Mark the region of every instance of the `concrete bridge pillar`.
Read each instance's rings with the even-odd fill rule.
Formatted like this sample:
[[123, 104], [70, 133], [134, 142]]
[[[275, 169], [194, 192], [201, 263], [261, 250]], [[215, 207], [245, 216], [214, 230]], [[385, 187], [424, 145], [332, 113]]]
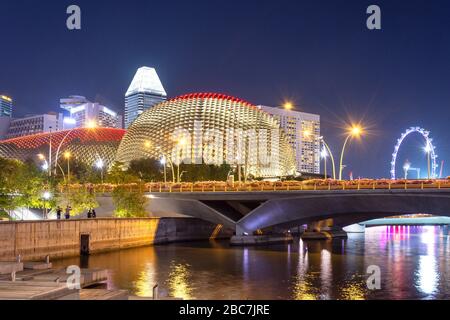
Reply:
[[325, 239], [329, 239], [341, 237], [347, 237], [347, 233], [343, 230], [344, 229], [340, 226], [335, 225], [333, 219], [324, 219], [326, 220], [321, 220], [313, 222], [307, 225], [307, 230], [301, 235], [302, 239], [321, 240]]

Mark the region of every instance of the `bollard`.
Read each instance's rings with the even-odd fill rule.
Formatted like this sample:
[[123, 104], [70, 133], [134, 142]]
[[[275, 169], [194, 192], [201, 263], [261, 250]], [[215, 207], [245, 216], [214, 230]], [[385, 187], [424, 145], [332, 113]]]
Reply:
[[14, 282], [16, 281], [16, 272], [14, 271], [12, 272], [11, 273], [11, 281]]
[[157, 284], [153, 286], [153, 300], [158, 300], [158, 284]]
[[49, 255], [47, 255], [45, 260], [47, 265], [48, 264], [50, 263], [50, 259]]

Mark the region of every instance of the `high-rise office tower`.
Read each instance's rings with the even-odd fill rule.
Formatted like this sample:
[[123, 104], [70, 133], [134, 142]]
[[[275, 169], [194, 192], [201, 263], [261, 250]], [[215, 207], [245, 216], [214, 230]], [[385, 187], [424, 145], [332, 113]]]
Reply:
[[4, 95], [0, 95], [0, 117], [11, 117], [12, 115], [13, 102], [12, 98], [9, 97]]
[[122, 116], [113, 111], [107, 107], [95, 102], [96, 103], [91, 102], [82, 96], [71, 96], [60, 100], [60, 105], [62, 109], [69, 111], [70, 115], [64, 119], [64, 125], [69, 128], [74, 127], [80, 128], [83, 127], [102, 127], [121, 128], [123, 127], [122, 120]]
[[57, 113], [50, 112], [46, 114], [33, 115], [29, 115], [22, 118], [14, 119], [10, 120], [9, 129], [6, 138], [10, 139], [25, 136], [43, 133], [52, 132], [63, 130], [63, 116], [61, 113], [57, 114]]
[[297, 171], [301, 173], [312, 173], [316, 174], [320, 173], [320, 117], [319, 115], [289, 110], [282, 108], [263, 106], [258, 106], [258, 108], [270, 114], [278, 120], [282, 129], [284, 129], [289, 142], [294, 150], [296, 155], [296, 161]]
[[146, 110], [159, 103], [167, 100], [167, 94], [154, 68], [144, 67], [140, 67], [137, 71], [125, 95], [125, 114], [124, 116], [125, 128], [128, 128], [135, 119]]

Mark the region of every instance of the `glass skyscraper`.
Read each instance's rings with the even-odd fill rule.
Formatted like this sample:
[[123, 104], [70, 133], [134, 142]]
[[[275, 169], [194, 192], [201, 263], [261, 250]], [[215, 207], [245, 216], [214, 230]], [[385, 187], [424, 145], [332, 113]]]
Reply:
[[159, 78], [154, 68], [144, 67], [140, 67], [137, 71], [125, 95], [125, 111], [124, 120], [125, 128], [128, 128], [135, 119], [146, 110], [159, 103], [167, 100], [167, 95]]
[[0, 98], [0, 117], [11, 117], [12, 115], [12, 103], [13, 103], [11, 98], [7, 96], [3, 95], [1, 95]]

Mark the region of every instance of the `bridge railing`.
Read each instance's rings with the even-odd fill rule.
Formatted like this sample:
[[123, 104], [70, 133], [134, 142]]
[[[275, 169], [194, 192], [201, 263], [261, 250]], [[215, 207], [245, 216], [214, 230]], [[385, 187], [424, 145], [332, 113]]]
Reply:
[[[322, 180], [270, 182], [265, 181], [244, 183], [206, 182], [188, 183], [164, 183], [160, 182], [141, 184], [125, 184], [119, 186], [131, 192], [137, 191], [155, 193], [176, 193], [211, 192], [245, 192], [290, 191], [315, 191], [338, 190], [412, 190], [435, 189], [450, 189], [450, 179], [430, 180], [368, 180], [363, 180], [344, 181], [328, 180]], [[112, 192], [119, 185], [109, 184], [89, 184], [87, 185], [71, 185], [70, 189], [79, 188], [86, 188], [93, 192], [100, 193], [105, 193]]]

